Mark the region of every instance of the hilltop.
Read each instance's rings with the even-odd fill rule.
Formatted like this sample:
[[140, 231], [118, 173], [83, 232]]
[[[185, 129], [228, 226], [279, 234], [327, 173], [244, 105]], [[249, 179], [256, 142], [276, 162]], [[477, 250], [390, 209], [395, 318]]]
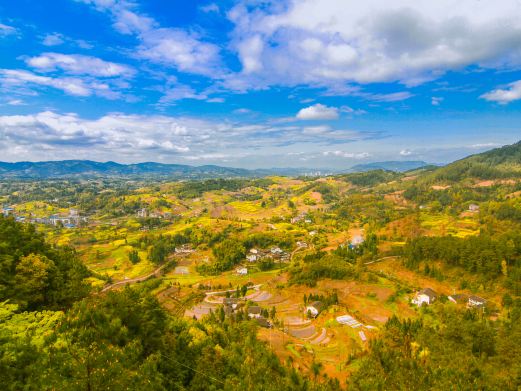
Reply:
[[514, 144], [501, 147], [483, 153], [472, 155], [460, 160], [454, 162], [433, 172], [428, 178], [436, 180], [459, 181], [469, 178], [486, 179], [498, 179], [518, 177], [521, 176], [521, 141]]

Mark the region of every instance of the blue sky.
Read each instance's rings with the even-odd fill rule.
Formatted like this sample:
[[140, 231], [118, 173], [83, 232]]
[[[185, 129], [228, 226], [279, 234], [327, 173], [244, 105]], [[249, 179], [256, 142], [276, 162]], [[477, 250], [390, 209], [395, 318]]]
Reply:
[[250, 168], [271, 167], [346, 168], [359, 163], [388, 160], [420, 160], [442, 163], [521, 139], [521, 2], [514, 0], [487, 2], [477, 0], [439, 1], [410, 0], [382, 1], [316, 0], [282, 1], [236, 0], [232, 1], [123, 0], [0, 1], [0, 147], [3, 161], [81, 159], [127, 162], [156, 161], [168, 163], [213, 164]]

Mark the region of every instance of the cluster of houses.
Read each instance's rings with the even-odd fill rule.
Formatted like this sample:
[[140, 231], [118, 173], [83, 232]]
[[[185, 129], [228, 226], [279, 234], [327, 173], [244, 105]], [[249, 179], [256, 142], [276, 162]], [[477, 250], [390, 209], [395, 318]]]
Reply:
[[23, 222], [28, 221], [34, 223], [57, 226], [62, 226], [66, 228], [75, 228], [82, 223], [86, 223], [88, 221], [87, 217], [81, 216], [78, 210], [73, 208], [69, 209], [69, 213], [66, 215], [60, 215], [56, 214], [46, 217], [38, 218], [40, 217], [31, 217], [28, 219], [24, 216], [17, 215], [13, 207], [3, 207], [2, 214], [6, 217], [13, 216], [17, 222]]
[[158, 218], [163, 219], [163, 218], [167, 219], [172, 217], [174, 215], [170, 212], [151, 212], [146, 209], [148, 208], [141, 208], [137, 213], [137, 217], [140, 218]]
[[303, 212], [298, 215], [292, 218], [291, 218], [290, 222], [293, 224], [296, 224], [303, 221], [304, 222], [308, 224], [310, 224], [312, 221], [307, 215], [305, 212]]
[[281, 262], [289, 262], [290, 258], [290, 254], [283, 250], [277, 246], [273, 246], [268, 250], [264, 250], [260, 249], [252, 248], [246, 256], [246, 261], [253, 263], [265, 259], [270, 258], [274, 260], [277, 260]]
[[259, 326], [269, 328], [273, 326], [270, 320], [263, 316], [263, 312], [267, 311], [263, 311], [262, 307], [255, 305], [251, 305], [245, 308], [245, 302], [238, 298], [223, 298], [223, 308], [226, 316], [232, 317], [236, 316], [236, 313], [244, 309], [247, 315], [251, 319], [255, 319]]
[[[448, 296], [449, 301], [450, 301], [456, 304], [465, 304], [469, 308], [484, 308], [486, 305], [486, 300], [478, 296], [473, 295], [459, 294], [455, 294]], [[429, 305], [438, 300], [439, 294], [430, 288], [424, 288], [416, 293], [413, 299], [412, 298], [412, 303], [420, 307], [424, 305]]]
[[193, 253], [195, 251], [190, 244], [184, 244], [180, 246], [176, 246], [174, 252], [177, 254], [181, 255], [185, 255]]

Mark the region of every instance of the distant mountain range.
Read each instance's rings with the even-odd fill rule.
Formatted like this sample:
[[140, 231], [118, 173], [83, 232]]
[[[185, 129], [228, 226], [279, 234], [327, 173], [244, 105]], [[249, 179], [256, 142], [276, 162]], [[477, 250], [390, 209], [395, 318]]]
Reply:
[[400, 172], [404, 172], [432, 165], [423, 161], [385, 161], [383, 162], [376, 162], [363, 164], [359, 164], [352, 167], [349, 171], [354, 172], [362, 172], [376, 170], [382, 170]]
[[363, 172], [375, 170], [382, 170], [398, 172], [404, 172], [422, 168], [426, 169], [431, 168], [425, 175], [425, 179], [457, 181], [466, 178], [497, 178], [515, 176], [521, 176], [521, 142], [499, 148], [482, 153], [470, 156], [439, 168], [424, 161], [392, 161], [376, 162], [356, 165], [347, 170], [320, 170], [305, 168], [294, 168], [248, 169], [225, 167], [213, 165], [194, 166], [178, 164], [166, 164], [150, 162], [131, 164], [122, 164], [114, 162], [98, 162], [86, 160], [74, 160], [35, 162], [20, 162], [12, 163], [0, 162], [0, 178], [51, 178], [84, 177], [158, 177], [174, 179], [194, 179], [217, 178], [246, 177], [261, 177], [275, 175], [291, 176], [308, 175], [321, 175]]
[[273, 175], [280, 175], [295, 176], [305, 174], [308, 170], [304, 169], [284, 168], [262, 169], [251, 170], [238, 168], [223, 167], [214, 165], [195, 166], [175, 164], [166, 164], [150, 162], [131, 164], [123, 164], [112, 162], [98, 162], [86, 160], [65, 160], [63, 161], [29, 162], [20, 162], [12, 163], [0, 162], [0, 177], [5, 178], [52, 178], [75, 177], [114, 177], [123, 176], [128, 177], [147, 176], [166, 177], [176, 179], [189, 179], [239, 177], [259, 177]]

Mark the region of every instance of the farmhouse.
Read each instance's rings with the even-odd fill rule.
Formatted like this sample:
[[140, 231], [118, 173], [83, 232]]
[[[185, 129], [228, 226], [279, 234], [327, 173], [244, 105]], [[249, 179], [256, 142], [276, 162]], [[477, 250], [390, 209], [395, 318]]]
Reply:
[[364, 240], [363, 236], [359, 235], [354, 235], [352, 239], [351, 238], [350, 246], [352, 247], [356, 247], [360, 245], [364, 242]]
[[480, 209], [479, 205], [475, 204], [470, 204], [468, 208], [470, 212], [478, 212]]
[[236, 273], [239, 275], [247, 275], [248, 273], [248, 269], [245, 267], [241, 267], [237, 269], [236, 268]]
[[426, 288], [416, 293], [415, 297], [412, 299], [412, 303], [420, 307], [424, 304], [429, 305], [431, 304], [437, 299], [438, 295], [435, 291], [430, 288]]
[[315, 301], [306, 307], [306, 313], [311, 315], [313, 317], [317, 317], [320, 312], [324, 309], [324, 305], [323, 303], [319, 301]]
[[483, 308], [486, 304], [486, 300], [482, 298], [477, 296], [472, 295], [468, 297], [468, 302], [467, 307]]
[[253, 318], [257, 318], [261, 317], [261, 310], [262, 310], [260, 306], [250, 306], [248, 309], [248, 317]]
[[267, 328], [271, 328], [272, 326], [272, 325], [269, 320], [261, 316], [256, 318], [257, 324], [261, 327]]
[[246, 256], [246, 260], [249, 262], [253, 262], [257, 261], [257, 255], [255, 254], [250, 254]]

